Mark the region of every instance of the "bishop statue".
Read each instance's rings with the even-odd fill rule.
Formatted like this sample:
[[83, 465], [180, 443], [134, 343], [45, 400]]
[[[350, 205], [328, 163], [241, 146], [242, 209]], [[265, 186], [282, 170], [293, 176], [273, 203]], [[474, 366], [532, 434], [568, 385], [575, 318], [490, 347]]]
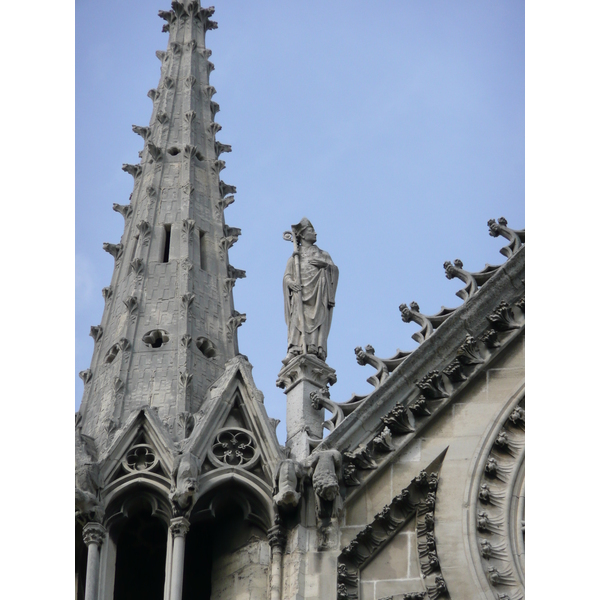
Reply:
[[331, 324], [339, 271], [328, 253], [322, 250], [316, 245], [317, 235], [311, 222], [305, 217], [297, 224], [292, 226], [292, 231], [284, 233], [284, 238], [294, 242], [294, 251], [287, 263], [283, 281], [285, 313], [285, 318], [288, 328], [288, 354], [282, 362], [287, 365], [293, 357], [302, 354], [312, 354], [325, 362], [327, 355], [327, 339]]

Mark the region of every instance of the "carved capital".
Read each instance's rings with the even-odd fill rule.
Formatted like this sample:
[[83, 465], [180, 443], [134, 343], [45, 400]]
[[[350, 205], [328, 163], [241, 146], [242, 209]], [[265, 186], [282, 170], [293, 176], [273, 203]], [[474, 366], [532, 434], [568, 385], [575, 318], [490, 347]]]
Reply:
[[93, 522], [89, 522], [84, 526], [83, 531], [83, 542], [89, 547], [92, 543], [100, 547], [105, 539], [106, 534], [106, 530], [101, 524]]
[[172, 519], [170, 523], [170, 529], [173, 537], [185, 537], [189, 530], [190, 524], [188, 520], [184, 517], [177, 517]]

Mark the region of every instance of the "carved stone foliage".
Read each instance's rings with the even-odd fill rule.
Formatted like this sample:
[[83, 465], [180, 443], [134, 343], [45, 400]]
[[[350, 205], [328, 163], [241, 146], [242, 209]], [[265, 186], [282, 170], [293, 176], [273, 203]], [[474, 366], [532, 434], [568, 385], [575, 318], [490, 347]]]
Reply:
[[107, 286], [102, 289], [102, 295], [106, 302], [107, 302], [112, 298], [113, 290], [111, 286]]
[[212, 122], [208, 124], [207, 129], [210, 134], [214, 136], [214, 135], [222, 129], [221, 125], [215, 122]]
[[235, 186], [227, 184], [220, 180], [219, 185], [220, 193], [222, 198], [231, 194], [235, 194], [237, 190]]
[[130, 270], [135, 276], [136, 281], [141, 280], [144, 268], [143, 265], [143, 260], [140, 258], [134, 258], [130, 263]]
[[115, 261], [119, 261], [122, 256], [123, 252], [123, 245], [119, 243], [118, 244], [104, 243], [103, 245], [103, 249], [114, 257]]
[[177, 433], [179, 439], [185, 439], [189, 437], [193, 431], [195, 423], [194, 417], [190, 412], [184, 411], [177, 415]]
[[84, 526], [83, 533], [83, 540], [86, 546], [90, 547], [89, 546], [93, 544], [99, 547], [102, 545], [106, 537], [106, 530], [100, 523], [94, 522], [89, 522]]
[[197, 81], [195, 77], [190, 75], [191, 76], [186, 77], [184, 81], [185, 86], [189, 89], [192, 89], [196, 83], [196, 81]]
[[426, 496], [420, 502], [417, 508], [416, 528], [418, 543], [419, 563], [424, 580], [429, 593], [433, 590], [437, 590], [437, 597], [447, 593], [447, 589], [443, 592], [441, 582], [445, 585], [441, 572], [441, 568], [435, 540], [435, 517], [436, 495], [439, 480], [437, 472], [429, 475], [422, 471], [416, 479], [416, 483], [423, 489], [428, 490]]
[[101, 339], [103, 335], [103, 327], [100, 325], [96, 326], [92, 326], [90, 329], [90, 333], [89, 335], [93, 338], [95, 343], [98, 343]]
[[185, 219], [182, 223], [182, 235], [184, 239], [185, 240], [189, 239], [190, 234], [194, 231], [195, 224], [195, 220], [191, 219]]
[[236, 199], [232, 196], [227, 196], [223, 198], [220, 198], [217, 202], [217, 207], [221, 210], [223, 210], [232, 204], [235, 200]]
[[137, 297], [134, 295], [130, 295], [123, 301], [127, 309], [130, 318], [132, 322], [136, 320], [139, 306]]
[[149, 242], [151, 236], [151, 232], [152, 228], [148, 221], [143, 220], [136, 225], [136, 226], [139, 231], [140, 236], [140, 240], [143, 246], [147, 246]]
[[[182, 24], [191, 19], [200, 24], [205, 32], [209, 30], [216, 29], [218, 26], [217, 22], [213, 21], [209, 18], [214, 12], [214, 7], [205, 8], [200, 6], [200, 2], [194, 1], [185, 3], [175, 0], [171, 3], [173, 8], [169, 11], [158, 10], [158, 16], [167, 22], [163, 27], [163, 31], [171, 31]], [[170, 44], [172, 49], [174, 44]]]
[[203, 92], [206, 97], [210, 100], [215, 93], [216, 95], [216, 89], [211, 85], [207, 85], [203, 87]]
[[79, 376], [82, 380], [84, 383], [84, 385], [90, 382], [92, 378], [92, 372], [89, 368], [85, 370], [79, 372]]
[[142, 169], [141, 165], [122, 164], [122, 170], [131, 175], [136, 179], [141, 175]]
[[211, 169], [211, 170], [215, 175], [219, 175], [221, 171], [225, 169], [226, 165], [225, 161], [218, 159], [215, 160], [210, 163]]
[[492, 326], [496, 331], [503, 332], [520, 328], [520, 325], [515, 320], [514, 314], [510, 306], [504, 301], [502, 301], [491, 315], [488, 316], [488, 320]]
[[252, 433], [244, 429], [233, 427], [229, 427], [218, 432], [208, 454], [209, 459], [215, 467], [233, 466], [240, 467], [244, 469], [251, 469], [256, 465], [260, 457], [256, 441]]
[[191, 386], [193, 378], [193, 374], [188, 372], [187, 370], [184, 370], [179, 373], [179, 385], [183, 390], [185, 394]]
[[232, 341], [233, 337], [237, 330], [246, 320], [246, 314], [240, 313], [234, 310], [232, 315], [229, 319], [227, 323], [227, 337], [229, 341]]
[[[353, 450], [344, 452], [344, 462], [343, 475], [345, 484], [350, 487], [360, 486], [370, 479], [369, 473], [387, 460], [390, 453], [396, 452], [411, 440], [425, 425], [428, 419], [452, 401], [454, 393], [492, 357], [494, 348], [490, 349], [482, 342], [468, 334], [456, 352], [456, 356], [442, 371], [432, 370], [414, 384], [419, 393], [415, 400], [399, 403], [395, 406], [381, 419], [384, 429], [379, 431], [369, 440]], [[332, 432], [345, 418], [363, 404], [370, 396], [352, 397], [348, 403], [336, 403], [315, 393], [315, 408], [326, 407], [332, 414], [332, 418], [324, 425]], [[367, 346], [364, 350], [360, 347], [355, 350], [358, 361], [380, 366], [376, 378], [383, 382], [386, 371], [377, 361], [372, 348]], [[491, 476], [505, 479], [511, 474], [505, 472], [503, 464], [492, 458], [486, 466], [486, 472]], [[496, 446], [504, 452], [516, 452], [519, 448], [518, 442], [509, 435], [499, 437]], [[312, 447], [317, 447], [322, 440], [310, 440]]]
[[122, 205], [115, 203], [113, 203], [113, 209], [114, 211], [120, 213], [126, 220], [131, 214], [132, 210], [132, 206], [130, 205]]
[[185, 292], [181, 297], [181, 306], [183, 317], [187, 316], [189, 310], [195, 298], [195, 294], [189, 292]]
[[215, 140], [214, 145], [215, 150], [215, 154], [218, 158], [219, 157], [221, 153], [227, 153], [232, 151], [232, 149], [231, 145], [223, 144], [220, 142]]
[[246, 271], [239, 269], [237, 269], [231, 265], [228, 265], [227, 268], [228, 277], [234, 279], [246, 278]]
[[151, 142], [147, 142], [147, 148], [150, 155], [154, 161], [158, 161], [162, 160], [163, 156], [163, 152], [162, 149], [161, 149]]
[[501, 236], [508, 240], [509, 240], [509, 245], [501, 249], [500, 253], [508, 258], [509, 258], [517, 252], [525, 242], [525, 230], [513, 230], [507, 227], [508, 223], [504, 217], [500, 217], [497, 222], [493, 219], [488, 221], [489, 232], [490, 236], [495, 237]]
[[[434, 315], [423, 315], [416, 301], [409, 304], [401, 304], [399, 308], [404, 322], [415, 322], [421, 326], [421, 330], [412, 336], [420, 344], [433, 335], [436, 329], [450, 317], [457, 309], [442, 308], [440, 312]], [[446, 260], [444, 267], [447, 279], [460, 278], [467, 286], [456, 294], [465, 301], [474, 296], [480, 287], [496, 273], [500, 267], [487, 265], [482, 271], [473, 273], [466, 271], [461, 260], [457, 259], [452, 263]], [[358, 364], [372, 366], [378, 371], [367, 381], [378, 388], [389, 375], [412, 353], [400, 351], [390, 359], [381, 359], [377, 357], [371, 347], [367, 346], [364, 350], [360, 347], [355, 350]], [[507, 331], [520, 325], [514, 322], [514, 315], [510, 315], [510, 307], [501, 307], [489, 318], [493, 327], [481, 339], [487, 349], [494, 349], [500, 345], [497, 339], [497, 331]], [[507, 229], [506, 220], [501, 218], [496, 224], [493, 220], [488, 223], [491, 236], [502, 235], [511, 241], [508, 247], [502, 249], [501, 253], [509, 258], [524, 244], [526, 232]], [[444, 373], [451, 382], [458, 383], [464, 381], [466, 377], [462, 366], [477, 364], [477, 356], [470, 355], [470, 350], [466, 347], [457, 357], [457, 361], [446, 366]], [[350, 401], [366, 400], [369, 396], [360, 396], [353, 395]], [[524, 313], [524, 298], [515, 305]], [[478, 348], [472, 348], [477, 352]]]
[[483, 470], [476, 488], [477, 494], [473, 501], [477, 508], [473, 517], [476, 534], [472, 540], [472, 553], [479, 555], [483, 576], [499, 598], [522, 598], [524, 594], [524, 553], [525, 549], [524, 528], [525, 501], [524, 482], [524, 398], [505, 413], [504, 421], [498, 424], [496, 430], [491, 432], [484, 454]]
[[[357, 597], [360, 584], [360, 572], [377, 554], [379, 550], [393, 537], [416, 515], [419, 552], [419, 558], [426, 586], [435, 586], [435, 576], [442, 576], [434, 538], [434, 520], [435, 496], [439, 480], [437, 471], [441, 466], [445, 454], [445, 450], [427, 469], [423, 471], [385, 507], [374, 518], [341, 552], [338, 558], [338, 600], [350, 597]], [[415, 592], [417, 599], [423, 592]]]

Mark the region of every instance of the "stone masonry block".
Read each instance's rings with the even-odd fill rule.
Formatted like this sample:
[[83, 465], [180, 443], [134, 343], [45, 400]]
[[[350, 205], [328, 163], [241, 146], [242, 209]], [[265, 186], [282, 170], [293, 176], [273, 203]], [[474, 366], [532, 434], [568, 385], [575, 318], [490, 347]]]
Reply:
[[404, 579], [408, 577], [410, 556], [409, 537], [406, 533], [400, 532], [392, 538], [392, 540], [380, 550], [373, 560], [361, 571], [361, 580], [368, 581], [377, 581], [393, 579]]

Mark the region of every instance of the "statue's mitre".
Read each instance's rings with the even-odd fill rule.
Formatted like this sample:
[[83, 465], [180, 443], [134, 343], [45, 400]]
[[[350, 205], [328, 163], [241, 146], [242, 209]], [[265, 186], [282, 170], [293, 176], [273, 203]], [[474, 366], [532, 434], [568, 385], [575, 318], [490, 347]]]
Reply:
[[304, 231], [305, 230], [309, 227], [310, 227], [314, 228], [311, 222], [305, 217], [303, 217], [301, 221], [298, 224], [292, 225], [292, 229], [295, 235], [297, 236], [301, 236]]

